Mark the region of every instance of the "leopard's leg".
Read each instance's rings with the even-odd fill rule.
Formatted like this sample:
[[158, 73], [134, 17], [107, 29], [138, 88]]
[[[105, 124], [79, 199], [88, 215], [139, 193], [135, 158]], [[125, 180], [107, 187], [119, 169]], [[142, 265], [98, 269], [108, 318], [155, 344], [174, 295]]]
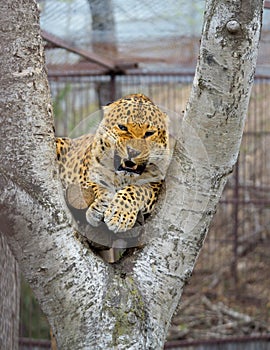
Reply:
[[98, 226], [103, 219], [104, 217], [104, 213], [112, 199], [114, 194], [110, 192], [107, 188], [102, 187], [95, 183], [88, 183], [88, 187], [89, 185], [93, 190], [95, 197], [95, 199], [89, 207], [86, 212], [86, 219], [88, 223], [95, 227]]
[[140, 211], [144, 214], [151, 213], [157, 200], [160, 189], [162, 185], [162, 182], [155, 183], [151, 183], [139, 186], [140, 185], [130, 185], [117, 192], [108, 206], [104, 214], [104, 220], [107, 225], [109, 229], [115, 232], [123, 232], [128, 230], [132, 228], [136, 222], [137, 216]]

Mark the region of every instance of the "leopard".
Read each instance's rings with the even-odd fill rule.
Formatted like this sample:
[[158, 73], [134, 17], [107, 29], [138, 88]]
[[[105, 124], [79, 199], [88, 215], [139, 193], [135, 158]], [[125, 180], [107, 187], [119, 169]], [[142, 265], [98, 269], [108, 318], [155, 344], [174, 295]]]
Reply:
[[169, 116], [148, 97], [140, 93], [125, 96], [114, 102], [102, 108], [103, 117], [95, 133], [86, 134], [74, 139], [66, 137], [56, 137], [56, 152], [60, 178], [65, 192], [73, 183], [85, 190], [90, 189], [94, 195], [93, 200], [87, 208], [85, 214], [87, 223], [94, 227], [99, 226], [102, 222], [106, 224], [107, 228], [115, 233], [128, 231], [135, 225], [138, 215], [148, 216], [153, 212], [163, 185], [171, 157], [172, 151], [170, 146], [169, 123]]

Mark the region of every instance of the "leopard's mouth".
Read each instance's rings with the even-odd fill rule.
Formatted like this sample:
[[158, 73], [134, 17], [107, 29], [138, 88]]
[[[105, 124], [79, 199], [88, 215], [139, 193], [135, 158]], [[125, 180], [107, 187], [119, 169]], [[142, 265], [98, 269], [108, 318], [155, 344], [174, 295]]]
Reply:
[[131, 160], [127, 159], [123, 159], [117, 154], [115, 154], [114, 157], [114, 167], [116, 171], [122, 171], [137, 174], [141, 175], [145, 169], [146, 167], [146, 163], [140, 164], [138, 165]]

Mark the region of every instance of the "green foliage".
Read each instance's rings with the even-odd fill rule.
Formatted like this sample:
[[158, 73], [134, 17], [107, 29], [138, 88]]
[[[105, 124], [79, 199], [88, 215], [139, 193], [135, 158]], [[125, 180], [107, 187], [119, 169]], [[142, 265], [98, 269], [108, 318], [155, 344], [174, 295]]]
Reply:
[[53, 105], [54, 115], [55, 119], [63, 119], [63, 113], [62, 104], [66, 102], [67, 96], [71, 91], [71, 85], [70, 83], [66, 83], [66, 85], [60, 90], [58, 92], [54, 97], [53, 100]]
[[37, 302], [35, 297], [30, 287], [23, 277], [21, 277], [21, 294], [20, 317], [20, 336], [23, 337], [38, 339], [50, 339], [49, 330], [49, 325]]

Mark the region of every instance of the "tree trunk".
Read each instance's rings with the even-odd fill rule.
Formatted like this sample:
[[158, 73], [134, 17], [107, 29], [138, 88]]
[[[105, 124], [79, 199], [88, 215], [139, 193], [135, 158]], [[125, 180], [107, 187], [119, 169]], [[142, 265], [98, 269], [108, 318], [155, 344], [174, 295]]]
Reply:
[[117, 51], [115, 29], [115, 21], [114, 17], [112, 1], [110, 0], [103, 0], [102, 2], [98, 0], [88, 0], [91, 12], [92, 22], [92, 36], [93, 48], [95, 52], [106, 55], [112, 57]]
[[14, 350], [18, 349], [19, 327], [19, 316], [20, 294], [20, 282], [18, 266], [11, 252], [4, 236], [0, 232], [0, 296], [0, 349], [10, 349]]
[[145, 223], [145, 230], [149, 240], [146, 245], [116, 264], [110, 265], [94, 254], [73, 227], [71, 217], [66, 207], [55, 163], [54, 138], [48, 88], [44, 67], [42, 43], [39, 34], [37, 9], [34, 1], [2, 0], [1, 30], [2, 51], [0, 85], [2, 90], [0, 142], [1, 165], [0, 171], [1, 205], [0, 222], [9, 244], [34, 292], [56, 335], [60, 349], [162, 349], [172, 315], [179, 302], [184, 285], [190, 276], [227, 178], [237, 158], [254, 74], [261, 26], [263, 0], [227, 1], [207, 0], [206, 11], [199, 59], [190, 99], [166, 182], [166, 191], [160, 201], [158, 211]]
[[[92, 23], [92, 48], [94, 52], [109, 58], [116, 60], [118, 51], [117, 47], [117, 43], [115, 21], [112, 0], [88, 0], [89, 6], [91, 11]], [[99, 102], [100, 107], [104, 106], [118, 98], [120, 98], [121, 93], [120, 89], [117, 85], [114, 76], [111, 76], [111, 80], [108, 82], [98, 82], [96, 88], [98, 92]]]

